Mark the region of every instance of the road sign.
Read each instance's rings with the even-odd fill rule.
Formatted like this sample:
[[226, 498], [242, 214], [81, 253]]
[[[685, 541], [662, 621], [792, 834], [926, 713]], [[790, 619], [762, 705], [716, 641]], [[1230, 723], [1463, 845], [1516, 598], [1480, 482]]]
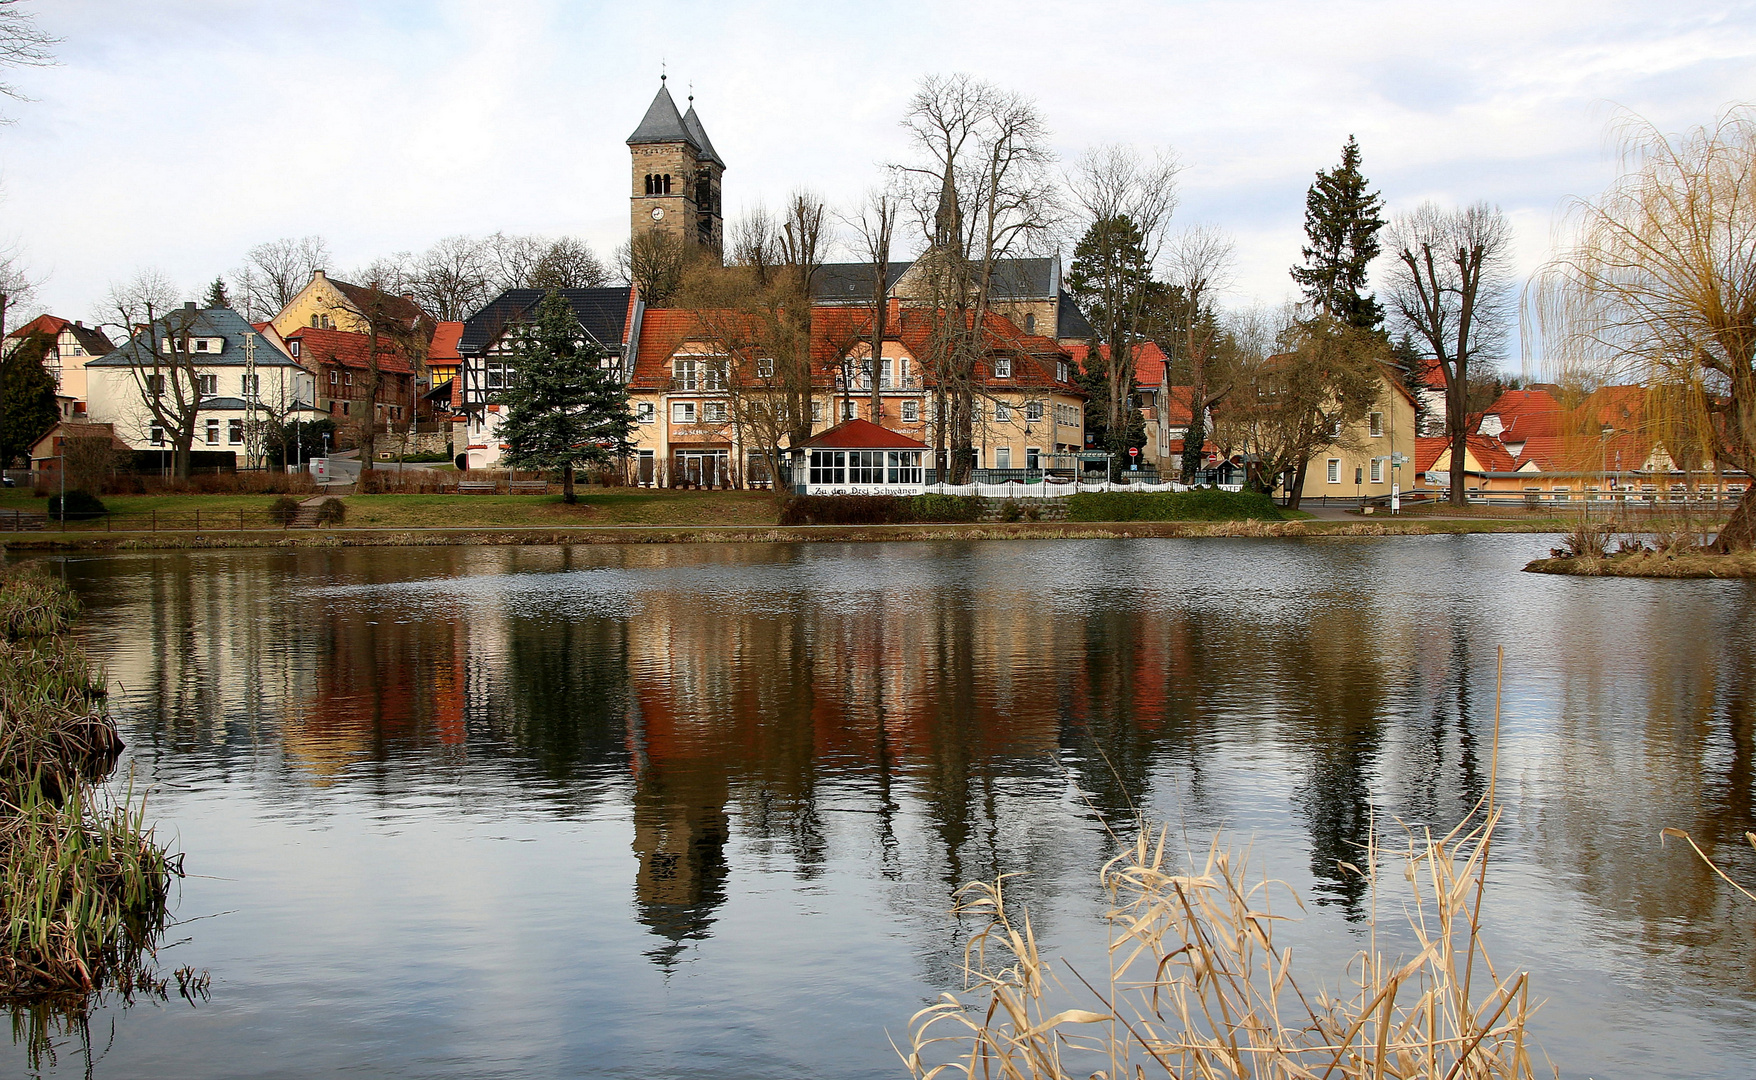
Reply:
[[1138, 447], [1133, 447], [1129, 449], [1129, 455], [1132, 457], [1137, 457], [1140, 451]]
[[1408, 462], [1408, 458], [1406, 454], [1396, 452], [1391, 455], [1391, 463], [1393, 467], [1397, 467]]

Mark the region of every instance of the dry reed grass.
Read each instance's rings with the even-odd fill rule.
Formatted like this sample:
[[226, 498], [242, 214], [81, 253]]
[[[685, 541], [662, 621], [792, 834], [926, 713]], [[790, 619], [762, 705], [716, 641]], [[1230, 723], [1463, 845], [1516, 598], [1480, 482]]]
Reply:
[[[1145, 825], [1101, 873], [1109, 897], [1110, 971], [1096, 981], [1063, 962], [1077, 986], [1068, 986], [1039, 951], [1028, 913], [1008, 906], [1004, 878], [965, 886], [956, 911], [988, 920], [965, 949], [966, 995], [948, 995], [914, 1015], [905, 1062], [914, 1077], [964, 1076], [1013, 1080], [1066, 1080], [1079, 1075], [1108, 1078], [1221, 1078], [1478, 1080], [1534, 1077], [1527, 1028], [1532, 1012], [1527, 973], [1496, 970], [1481, 940], [1480, 921], [1493, 834], [1501, 816], [1490, 790], [1465, 819], [1443, 836], [1411, 828], [1394, 848], [1372, 836], [1354, 872], [1368, 879], [1373, 899], [1372, 936], [1335, 988], [1307, 993], [1296, 976], [1292, 950], [1275, 944], [1278, 915], [1269, 899], [1283, 884], [1254, 878], [1248, 857], [1215, 839], [1204, 858], [1177, 869], [1166, 830]], [[1400, 896], [1417, 951], [1391, 959], [1379, 947], [1378, 905], [1391, 890]], [[1380, 860], [1401, 868], [1391, 885], [1379, 870]]]

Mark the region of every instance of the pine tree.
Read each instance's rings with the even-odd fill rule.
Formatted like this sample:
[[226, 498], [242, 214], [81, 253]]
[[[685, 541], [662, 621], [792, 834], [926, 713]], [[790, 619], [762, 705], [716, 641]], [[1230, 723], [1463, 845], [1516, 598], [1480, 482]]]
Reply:
[[1332, 170], [1319, 171], [1307, 195], [1305, 230], [1310, 244], [1301, 249], [1306, 263], [1290, 271], [1315, 311], [1361, 330], [1380, 331], [1384, 320], [1383, 309], [1368, 288], [1368, 264], [1381, 252], [1377, 234], [1386, 223], [1380, 216], [1384, 203], [1380, 193], [1368, 191], [1368, 182], [1360, 171], [1361, 155], [1356, 141], [1351, 134], [1343, 150], [1341, 164]]
[[[1145, 239], [1139, 227], [1125, 214], [1095, 220], [1075, 246], [1066, 285], [1097, 333], [1086, 361], [1088, 373], [1102, 375], [1086, 389], [1102, 391], [1101, 407], [1093, 417], [1095, 400], [1087, 404], [1088, 423], [1103, 433], [1099, 442], [1113, 453], [1112, 467], [1127, 459], [1126, 449], [1141, 446], [1145, 428], [1130, 400], [1135, 385], [1135, 355], [1150, 320], [1153, 301], [1162, 288], [1153, 279]], [[1107, 354], [1097, 348], [1107, 345]]]
[[231, 303], [223, 279], [217, 276], [211, 285], [203, 306], [208, 309], [217, 308], [231, 308]]
[[1417, 347], [1409, 331], [1405, 329], [1392, 346], [1391, 354], [1394, 362], [1401, 373], [1403, 385], [1415, 403], [1417, 434], [1426, 434], [1433, 425], [1430, 408], [1424, 395], [1427, 388], [1425, 374], [1432, 362]]
[[0, 366], [0, 465], [9, 467], [14, 460], [28, 454], [31, 446], [59, 421], [55, 380], [43, 364], [43, 358], [54, 346], [53, 338], [41, 333], [33, 333], [12, 350]]
[[568, 302], [553, 289], [537, 307], [534, 321], [519, 328], [513, 339], [512, 360], [517, 379], [498, 398], [507, 414], [499, 435], [510, 447], [505, 459], [511, 468], [561, 471], [565, 502], [575, 503], [574, 472], [578, 466], [605, 464], [628, 453], [635, 422], [628, 406], [627, 392], [603, 347], [584, 334]]

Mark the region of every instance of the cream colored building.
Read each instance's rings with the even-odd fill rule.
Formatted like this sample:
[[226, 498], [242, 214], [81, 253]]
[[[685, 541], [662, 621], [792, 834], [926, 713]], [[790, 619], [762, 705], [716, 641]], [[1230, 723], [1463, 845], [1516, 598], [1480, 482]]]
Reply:
[[1390, 495], [1394, 484], [1405, 494], [1416, 484], [1415, 468], [1417, 431], [1415, 402], [1394, 371], [1386, 367], [1381, 369], [1380, 398], [1364, 418], [1345, 427], [1336, 441], [1314, 453], [1310, 460], [1300, 498], [1372, 499]]

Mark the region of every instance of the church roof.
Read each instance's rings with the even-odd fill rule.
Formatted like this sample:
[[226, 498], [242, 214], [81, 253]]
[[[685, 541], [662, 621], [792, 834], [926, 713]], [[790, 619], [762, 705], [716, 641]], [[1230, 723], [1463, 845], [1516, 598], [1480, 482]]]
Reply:
[[[703, 144], [705, 136], [699, 141], [692, 133], [661, 80], [661, 87], [639, 125], [626, 141], [628, 145], [685, 142], [700, 152], [712, 152]], [[699, 131], [699, 121], [695, 126]]]
[[[817, 303], [870, 303], [874, 291], [873, 264], [866, 262], [826, 263], [819, 266], [813, 274], [811, 282], [812, 299]], [[911, 261], [891, 261], [886, 266], [886, 288], [887, 292], [911, 265]]]
[[691, 103], [682, 120], [685, 130], [692, 138], [695, 145], [703, 157], [719, 165], [723, 170], [726, 166], [724, 162], [717, 154], [703, 127], [692, 103], [691, 97]]

